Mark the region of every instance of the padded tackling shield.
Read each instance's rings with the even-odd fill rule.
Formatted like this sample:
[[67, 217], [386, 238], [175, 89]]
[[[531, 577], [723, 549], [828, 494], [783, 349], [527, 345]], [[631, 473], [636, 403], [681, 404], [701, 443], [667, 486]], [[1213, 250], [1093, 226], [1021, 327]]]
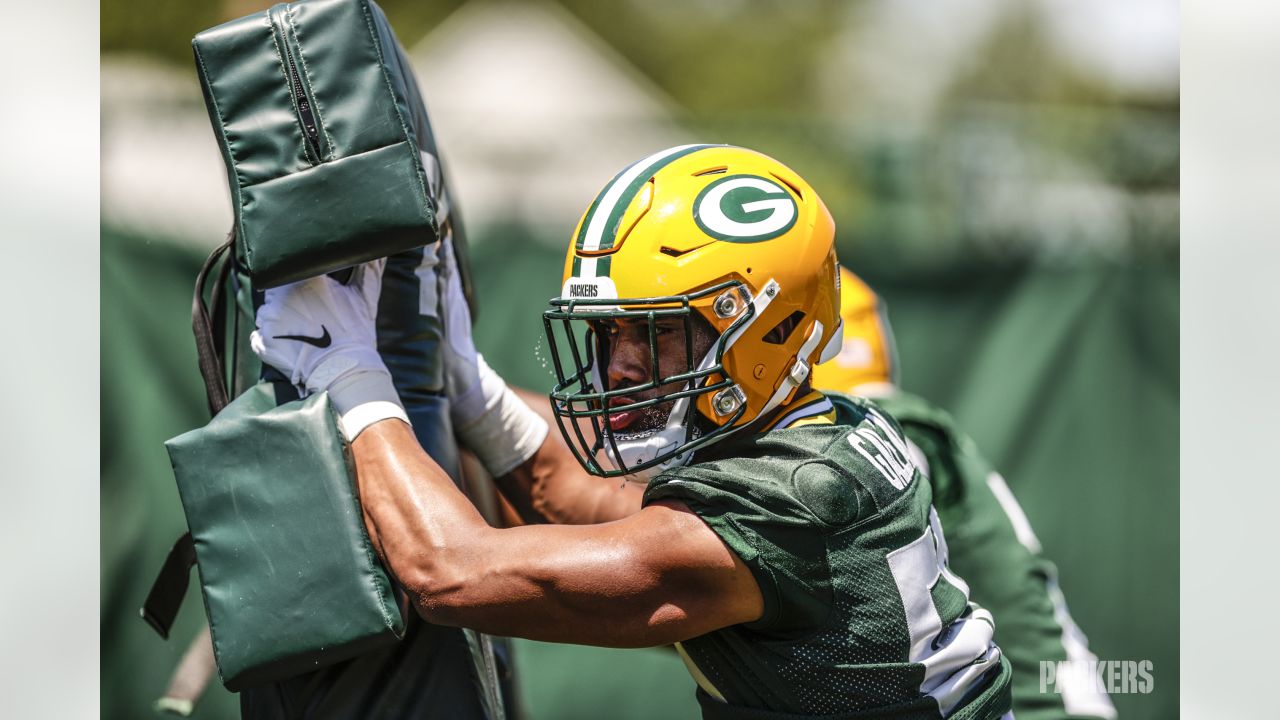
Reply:
[[433, 242], [438, 224], [409, 104], [417, 90], [384, 14], [372, 0], [310, 0], [278, 5], [199, 33], [192, 44], [209, 116], [224, 157], [238, 234], [237, 255], [258, 290], [330, 272]]
[[232, 401], [207, 425], [166, 442], [194, 546], [219, 674], [229, 691], [281, 679], [394, 643], [404, 632], [404, 622], [391, 585], [366, 535], [356, 487], [353, 461], [326, 393], [278, 405], [274, 385], [263, 382]]

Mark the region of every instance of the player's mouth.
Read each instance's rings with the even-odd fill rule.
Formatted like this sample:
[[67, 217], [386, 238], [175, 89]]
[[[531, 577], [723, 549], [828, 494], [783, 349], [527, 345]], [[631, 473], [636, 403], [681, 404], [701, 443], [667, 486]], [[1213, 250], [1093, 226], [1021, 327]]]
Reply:
[[[625, 430], [644, 414], [643, 409], [632, 409], [630, 410], [620, 410], [609, 413], [608, 416], [610, 427], [615, 431]], [[633, 404], [639, 401], [634, 398], [626, 396], [621, 396], [609, 399], [609, 407], [621, 407]]]
[[[640, 410], [618, 410], [613, 413], [609, 413], [609, 426], [615, 430], [624, 430], [640, 416]], [[628, 397], [614, 397], [609, 399], [609, 407], [620, 407], [624, 405], [630, 405], [635, 402], [634, 398]]]

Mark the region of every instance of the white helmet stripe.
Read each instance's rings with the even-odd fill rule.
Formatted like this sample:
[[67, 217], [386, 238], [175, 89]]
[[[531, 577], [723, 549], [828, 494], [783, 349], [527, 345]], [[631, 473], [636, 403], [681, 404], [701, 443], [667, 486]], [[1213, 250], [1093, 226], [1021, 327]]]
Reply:
[[697, 143], [670, 148], [653, 154], [634, 164], [612, 182], [603, 194], [599, 205], [595, 210], [586, 231], [582, 249], [589, 252], [599, 250], [607, 220], [612, 213], [618, 201], [628, 186], [638, 177], [654, 165], [671, 155], [696, 147], [701, 147]]

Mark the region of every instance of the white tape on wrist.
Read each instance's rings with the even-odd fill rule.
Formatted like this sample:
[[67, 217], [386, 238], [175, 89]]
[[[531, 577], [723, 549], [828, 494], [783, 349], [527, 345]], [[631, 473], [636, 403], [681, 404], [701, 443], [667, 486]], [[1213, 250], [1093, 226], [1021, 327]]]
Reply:
[[353, 441], [358, 434], [370, 425], [384, 419], [397, 418], [409, 423], [389, 372], [383, 366], [357, 369], [333, 381], [327, 389], [331, 402], [341, 417], [343, 431], [349, 441]]
[[471, 450], [494, 477], [502, 477], [526, 461], [541, 447], [549, 431], [548, 424], [507, 386], [504, 382], [500, 393], [491, 396], [488, 410], [465, 425], [455, 425], [455, 430], [465, 446]]
[[341, 426], [348, 442], [353, 442], [360, 432], [372, 425], [383, 420], [397, 418], [408, 424], [409, 420], [403, 408], [397, 403], [385, 401], [375, 401], [359, 405], [344, 413], [341, 417]]
[[467, 388], [456, 388], [449, 393], [451, 418], [455, 427], [468, 426], [493, 409], [501, 400], [508, 388], [505, 380], [489, 367], [482, 355], [475, 354], [475, 375]]

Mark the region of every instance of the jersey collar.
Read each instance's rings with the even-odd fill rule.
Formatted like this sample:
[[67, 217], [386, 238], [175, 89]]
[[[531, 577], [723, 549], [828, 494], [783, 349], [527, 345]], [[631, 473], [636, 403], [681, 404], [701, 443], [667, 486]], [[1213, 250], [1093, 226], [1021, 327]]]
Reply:
[[690, 462], [699, 462], [702, 453], [709, 452], [713, 455], [726, 452], [725, 446], [757, 437], [770, 431], [812, 425], [834, 425], [836, 421], [836, 409], [829, 399], [819, 391], [812, 391], [787, 405], [777, 409], [755, 429], [747, 428], [739, 435], [735, 435], [724, 442], [698, 451]]
[[836, 413], [834, 406], [821, 392], [812, 389], [809, 393], [779, 410], [776, 416], [763, 427], [760, 432], [818, 424], [834, 424]]

